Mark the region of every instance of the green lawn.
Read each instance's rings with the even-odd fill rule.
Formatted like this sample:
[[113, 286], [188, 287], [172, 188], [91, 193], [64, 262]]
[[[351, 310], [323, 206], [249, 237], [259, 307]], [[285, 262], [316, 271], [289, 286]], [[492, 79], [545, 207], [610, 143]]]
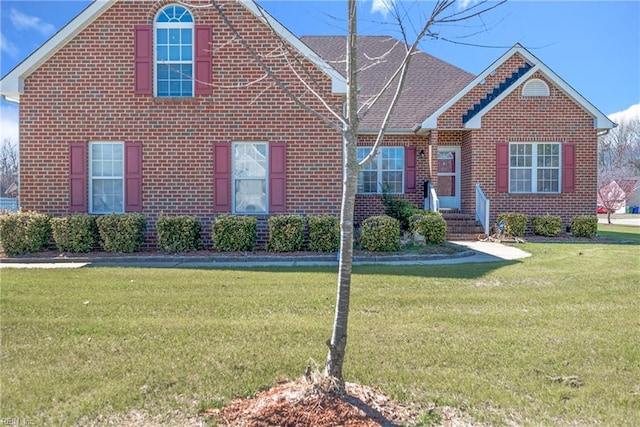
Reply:
[[[630, 240], [634, 243], [528, 243], [517, 246], [534, 255], [518, 262], [406, 267], [357, 267], [354, 271], [350, 331], [345, 370], [346, 380], [376, 386], [401, 401], [425, 408], [428, 402], [461, 408], [477, 420], [491, 424], [548, 425], [640, 425], [640, 227], [600, 226], [602, 236]], [[134, 409], [156, 414], [171, 414], [175, 409], [195, 415], [199, 408], [255, 392], [278, 381], [302, 376], [306, 365], [322, 368], [333, 315], [336, 276], [333, 268], [240, 270], [105, 268], [88, 268], [73, 270], [1, 270], [0, 310], [1, 322], [0, 419], [24, 419], [38, 425], [85, 423], [102, 415], [127, 413]]]

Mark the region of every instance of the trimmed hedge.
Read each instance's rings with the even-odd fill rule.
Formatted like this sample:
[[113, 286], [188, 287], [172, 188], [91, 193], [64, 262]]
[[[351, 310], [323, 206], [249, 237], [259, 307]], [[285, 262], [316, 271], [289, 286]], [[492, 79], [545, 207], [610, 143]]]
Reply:
[[96, 221], [96, 217], [88, 214], [73, 214], [73, 215], [57, 218], [51, 218], [51, 226], [54, 240], [59, 251], [63, 252], [78, 253], [84, 253], [89, 252], [98, 246], [99, 239]]
[[38, 252], [47, 248], [51, 235], [50, 216], [34, 212], [16, 212], [14, 213], [7, 213], [0, 215], [0, 244], [7, 255], [14, 255]]
[[202, 227], [200, 222], [196, 217], [190, 216], [165, 216], [161, 214], [157, 223], [157, 240], [159, 248], [163, 251], [169, 253], [173, 253], [194, 251], [200, 249], [202, 245], [200, 234]]
[[270, 217], [268, 221], [269, 225], [269, 239], [266, 250], [278, 252], [293, 252], [301, 250], [304, 242], [304, 218], [300, 215], [281, 215]]
[[338, 218], [327, 214], [323, 215], [312, 215], [307, 217], [307, 222], [309, 238], [309, 242], [308, 244], [309, 250], [317, 252], [335, 252], [339, 250], [340, 244], [340, 226]]
[[496, 223], [503, 221], [505, 225], [504, 229], [504, 233], [508, 235], [520, 237], [524, 236], [526, 229], [527, 221], [527, 217], [525, 214], [511, 213], [501, 213], [497, 218]]
[[257, 218], [249, 216], [239, 216], [226, 214], [215, 218], [212, 228], [212, 239], [214, 246], [217, 250], [225, 252], [248, 251], [252, 251], [256, 245], [257, 227]]
[[442, 214], [430, 211], [414, 215], [411, 219], [411, 231], [416, 232], [425, 238], [425, 242], [427, 243], [439, 245], [443, 244], [446, 240], [447, 228], [447, 224]]
[[382, 200], [385, 207], [385, 214], [398, 220], [400, 224], [401, 230], [406, 231], [411, 229], [411, 218], [424, 210], [417, 208], [406, 199], [396, 196], [395, 197], [385, 191], [382, 196]]
[[554, 237], [558, 236], [562, 233], [563, 229], [562, 219], [558, 216], [548, 215], [542, 216], [536, 216], [532, 217], [531, 221], [532, 227], [532, 232], [536, 235], [550, 237]]
[[396, 219], [386, 215], [369, 217], [362, 222], [362, 228], [360, 236], [360, 244], [363, 250], [389, 252], [399, 250], [400, 246], [400, 222]]
[[584, 215], [578, 216], [572, 218], [570, 222], [570, 230], [571, 234], [575, 237], [586, 237], [590, 238], [595, 237], [597, 233], [598, 221], [597, 216], [593, 215]]
[[144, 234], [147, 224], [147, 220], [142, 214], [136, 213], [126, 213], [122, 214], [111, 214], [100, 216], [96, 219], [96, 223], [101, 240], [101, 245], [104, 250], [108, 252], [123, 253], [131, 253], [139, 250], [144, 238]]

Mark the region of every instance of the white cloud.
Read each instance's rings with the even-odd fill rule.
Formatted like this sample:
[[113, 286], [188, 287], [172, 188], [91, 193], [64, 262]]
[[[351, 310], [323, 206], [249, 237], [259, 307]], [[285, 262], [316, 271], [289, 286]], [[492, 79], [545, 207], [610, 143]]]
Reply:
[[372, 13], [381, 13], [386, 17], [395, 4], [396, 0], [373, 0], [371, 10]]
[[467, 8], [471, 5], [477, 3], [478, 0], [459, 0], [457, 4], [458, 4], [458, 8], [462, 10]]
[[618, 123], [635, 119], [640, 120], [640, 103], [633, 105], [626, 109], [626, 110], [609, 115], [610, 119], [615, 122]]
[[6, 37], [0, 31], [0, 51], [14, 58], [16, 58], [19, 52], [19, 51], [16, 45], [15, 45]]
[[16, 29], [21, 30], [35, 30], [45, 36], [52, 34], [56, 29], [54, 25], [43, 21], [41, 18], [34, 16], [27, 15], [15, 9], [11, 9], [10, 14], [10, 18], [13, 25]]
[[0, 105], [0, 141], [4, 141], [5, 139], [9, 139], [15, 142], [19, 141], [19, 115], [17, 106], [7, 105]]

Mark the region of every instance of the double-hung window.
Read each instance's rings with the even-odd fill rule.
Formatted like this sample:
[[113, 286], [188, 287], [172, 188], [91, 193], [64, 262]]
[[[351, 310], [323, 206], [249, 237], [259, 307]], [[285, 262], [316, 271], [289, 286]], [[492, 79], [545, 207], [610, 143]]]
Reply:
[[89, 162], [90, 161], [89, 205], [89, 212], [97, 214], [119, 213], [123, 213], [125, 209], [124, 200], [124, 143], [102, 142], [94, 142], [90, 144]]
[[156, 97], [194, 97], [194, 21], [192, 15], [185, 7], [177, 5], [170, 5], [161, 10], [155, 21], [155, 83]]
[[[381, 194], [382, 192], [397, 193], [403, 193], [404, 189], [404, 149], [401, 147], [382, 147], [378, 149], [378, 153], [372, 161], [359, 171], [357, 185], [357, 193], [362, 194]], [[372, 149], [368, 147], [358, 147], [357, 154], [358, 161], [363, 160]]]
[[268, 143], [245, 142], [233, 144], [232, 153], [232, 177], [233, 211], [237, 213], [245, 213], [249, 214], [264, 213], [268, 212]]
[[509, 146], [509, 191], [512, 193], [559, 193], [561, 188], [560, 183], [561, 169], [560, 147], [560, 143], [511, 143]]

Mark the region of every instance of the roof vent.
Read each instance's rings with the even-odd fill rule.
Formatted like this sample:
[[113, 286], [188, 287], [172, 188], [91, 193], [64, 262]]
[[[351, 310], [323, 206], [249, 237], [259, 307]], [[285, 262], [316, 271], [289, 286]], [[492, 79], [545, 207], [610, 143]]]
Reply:
[[522, 96], [526, 97], [537, 96], [550, 96], [550, 91], [549, 87], [546, 82], [538, 78], [534, 78], [526, 82], [522, 89]]

